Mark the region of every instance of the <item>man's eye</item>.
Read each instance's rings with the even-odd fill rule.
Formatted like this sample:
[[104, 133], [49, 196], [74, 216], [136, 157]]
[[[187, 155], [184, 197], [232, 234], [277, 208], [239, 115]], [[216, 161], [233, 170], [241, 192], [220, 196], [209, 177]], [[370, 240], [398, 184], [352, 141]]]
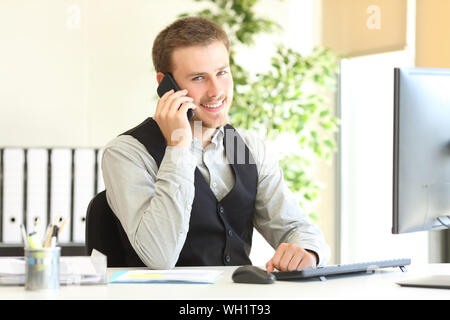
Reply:
[[221, 71], [217, 73], [219, 74], [217, 75], [222, 76], [224, 75], [228, 72], [226, 71]]
[[204, 77], [202, 76], [199, 76], [195, 77], [191, 80], [196, 81], [200, 81], [204, 79]]

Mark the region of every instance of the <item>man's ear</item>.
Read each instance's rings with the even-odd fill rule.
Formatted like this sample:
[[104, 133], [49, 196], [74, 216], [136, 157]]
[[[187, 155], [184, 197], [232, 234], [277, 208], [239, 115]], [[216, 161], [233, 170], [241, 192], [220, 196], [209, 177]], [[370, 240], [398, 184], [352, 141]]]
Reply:
[[156, 77], [157, 82], [159, 85], [162, 80], [165, 74], [161, 72], [157, 72]]

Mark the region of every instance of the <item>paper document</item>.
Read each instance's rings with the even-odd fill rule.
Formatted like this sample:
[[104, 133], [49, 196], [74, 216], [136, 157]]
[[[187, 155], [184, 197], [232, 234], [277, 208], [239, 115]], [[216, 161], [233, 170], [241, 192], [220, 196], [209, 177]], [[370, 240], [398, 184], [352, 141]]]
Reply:
[[[60, 257], [59, 270], [59, 280], [61, 285], [80, 284], [99, 284], [106, 283], [106, 257], [94, 249], [91, 256], [66, 256]], [[24, 257], [0, 257], [0, 285], [23, 285], [25, 281], [25, 261]]]
[[140, 270], [116, 271], [111, 278], [109, 282], [112, 283], [215, 283], [216, 279], [221, 275], [222, 271], [214, 270], [201, 270], [179, 269], [175, 269], [173, 270]]

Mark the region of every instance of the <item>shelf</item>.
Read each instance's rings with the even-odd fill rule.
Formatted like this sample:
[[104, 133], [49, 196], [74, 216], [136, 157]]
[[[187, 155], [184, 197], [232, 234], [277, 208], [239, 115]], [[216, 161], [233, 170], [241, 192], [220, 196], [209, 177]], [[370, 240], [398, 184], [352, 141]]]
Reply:
[[[62, 243], [58, 245], [61, 247], [61, 256], [83, 256], [87, 255], [86, 248], [84, 243]], [[0, 243], [0, 256], [24, 256], [24, 250], [22, 245], [17, 243], [10, 244]]]

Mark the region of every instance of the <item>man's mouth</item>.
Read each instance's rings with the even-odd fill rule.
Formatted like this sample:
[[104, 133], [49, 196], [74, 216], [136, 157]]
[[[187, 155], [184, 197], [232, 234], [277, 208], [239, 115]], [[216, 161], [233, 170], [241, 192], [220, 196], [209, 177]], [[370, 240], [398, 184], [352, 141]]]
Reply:
[[200, 106], [209, 111], [213, 112], [217, 112], [221, 110], [224, 106], [225, 104], [225, 100], [224, 98], [218, 101], [200, 104]]

